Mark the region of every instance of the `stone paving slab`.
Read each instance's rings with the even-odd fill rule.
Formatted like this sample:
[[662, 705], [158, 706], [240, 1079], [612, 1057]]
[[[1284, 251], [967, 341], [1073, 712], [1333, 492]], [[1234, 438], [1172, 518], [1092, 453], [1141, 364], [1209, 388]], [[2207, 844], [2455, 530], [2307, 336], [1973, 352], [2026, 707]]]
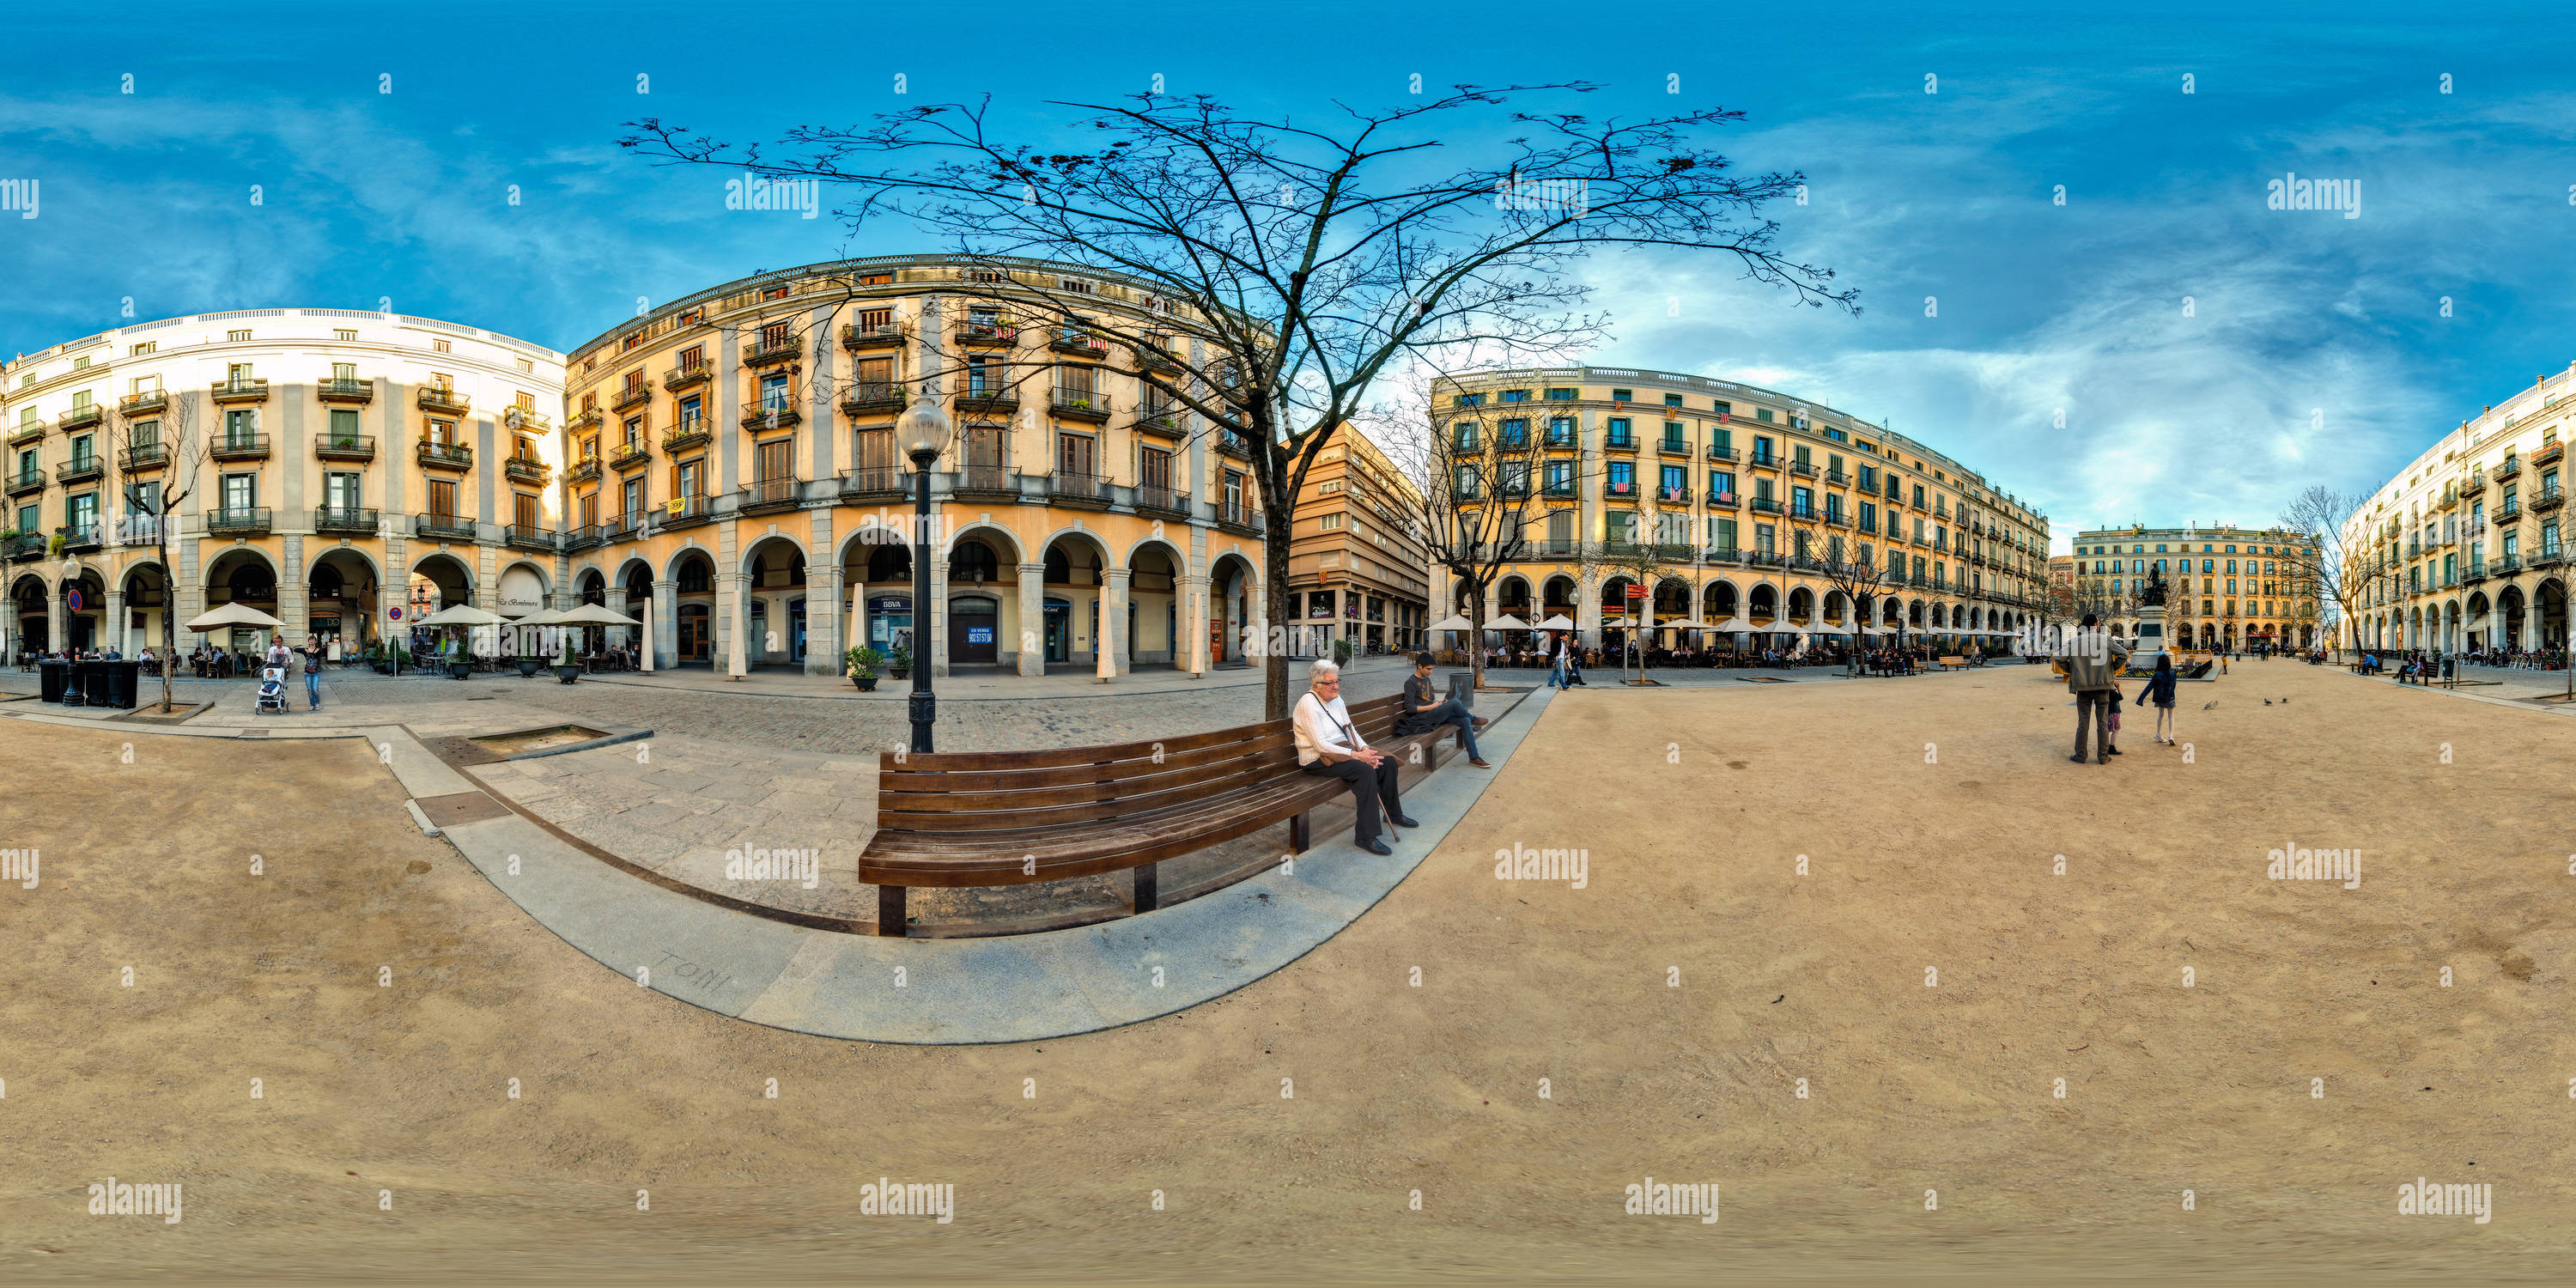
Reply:
[[[1404, 831], [1391, 859], [1361, 853], [1341, 831], [1323, 832], [1290, 873], [1274, 868], [1222, 891], [1158, 911], [1088, 927], [1001, 938], [890, 939], [806, 929], [739, 912], [636, 880], [517, 817], [460, 825], [447, 838], [530, 915], [591, 957], [633, 979], [638, 966], [652, 967], [649, 986], [706, 1009], [776, 1027], [840, 1038], [914, 1044], [1019, 1042], [1091, 1031], [1171, 1014], [1246, 986], [1291, 963], [1347, 926], [1401, 882], [1468, 813], [1495, 775], [1455, 760], [1407, 789], [1406, 809], [1425, 826]], [[1488, 760], [1504, 765], [1546, 710], [1552, 695], [1542, 690], [1527, 696], [1479, 736]]]

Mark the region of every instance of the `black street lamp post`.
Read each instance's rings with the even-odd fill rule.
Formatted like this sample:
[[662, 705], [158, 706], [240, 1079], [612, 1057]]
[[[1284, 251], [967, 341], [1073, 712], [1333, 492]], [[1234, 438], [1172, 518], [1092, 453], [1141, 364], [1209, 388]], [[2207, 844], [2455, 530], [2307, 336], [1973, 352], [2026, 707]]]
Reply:
[[932, 753], [936, 706], [930, 671], [931, 528], [930, 491], [931, 471], [954, 426], [935, 398], [926, 393], [918, 396], [897, 422], [897, 437], [915, 468], [914, 499], [913, 582], [914, 655], [909, 710], [911, 729], [910, 751], [918, 753]]

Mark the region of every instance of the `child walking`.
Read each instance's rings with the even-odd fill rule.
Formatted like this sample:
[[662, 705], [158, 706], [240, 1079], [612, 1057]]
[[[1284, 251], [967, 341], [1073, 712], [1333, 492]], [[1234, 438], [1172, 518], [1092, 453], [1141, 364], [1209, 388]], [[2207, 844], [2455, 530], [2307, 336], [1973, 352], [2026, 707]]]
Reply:
[[2175, 714], [2177, 677], [2169, 654], [2159, 654], [2155, 672], [2142, 689], [2137, 701], [2142, 706], [2152, 699], [2156, 712], [2156, 741], [2168, 746], [2175, 745], [2173, 737]]

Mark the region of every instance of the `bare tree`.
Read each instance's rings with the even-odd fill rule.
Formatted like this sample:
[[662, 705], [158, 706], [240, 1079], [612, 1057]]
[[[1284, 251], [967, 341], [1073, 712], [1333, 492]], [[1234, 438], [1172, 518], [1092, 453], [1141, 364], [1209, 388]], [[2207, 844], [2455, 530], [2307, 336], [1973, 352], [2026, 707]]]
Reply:
[[1604, 542], [1598, 563], [1611, 574], [1627, 577], [1645, 593], [1633, 602], [1638, 608], [1631, 612], [1621, 651], [1622, 683], [1628, 682], [1628, 653], [1633, 650], [1637, 656], [1636, 684], [1644, 684], [1655, 596], [1663, 569], [1673, 564], [1669, 550], [1652, 539], [1658, 533], [1643, 529], [1646, 517], [1639, 513], [1629, 518], [1641, 527], [1630, 529], [1625, 539]]
[[2282, 526], [2305, 539], [2292, 543], [2288, 587], [2294, 599], [2332, 606], [2354, 633], [2352, 643], [2358, 649], [2361, 611], [2368, 603], [2374, 580], [2395, 574], [2369, 525], [2351, 525], [2349, 521], [2366, 499], [2362, 494], [2340, 492], [2323, 485], [2313, 485], [2297, 495], [2283, 512]]
[[150, 437], [141, 435], [133, 418], [119, 414], [113, 436], [118, 451], [111, 465], [118, 471], [125, 511], [112, 521], [116, 545], [150, 544], [154, 550], [163, 585], [162, 606], [161, 713], [174, 710], [173, 673], [179, 652], [176, 648], [178, 585], [170, 553], [175, 513], [193, 491], [211, 452], [198, 431], [196, 405], [202, 391], [184, 390], [167, 395], [172, 401], [162, 418], [141, 422], [153, 427]]
[[[723, 166], [770, 178], [814, 179], [856, 191], [842, 212], [855, 231], [888, 214], [948, 238], [968, 256], [1028, 256], [1116, 272], [1151, 284], [1170, 334], [1192, 346], [1187, 360], [1165, 348], [1147, 383], [1247, 457], [1266, 513], [1288, 517], [1309, 467], [1330, 436], [1369, 404], [1377, 381], [1413, 358], [1473, 346], [1535, 356], [1585, 344], [1601, 336], [1606, 320], [1581, 311], [1589, 292], [1568, 270], [1594, 247], [1654, 246], [1731, 253], [1746, 275], [1809, 304], [1856, 308], [1854, 291], [1829, 288], [1830, 270], [1782, 257], [1763, 207], [1797, 190], [1797, 174], [1733, 175], [1730, 160], [1702, 142], [1742, 113], [1710, 108], [1635, 121], [1509, 109], [1512, 100], [1586, 94], [1593, 84], [1459, 87], [1402, 107], [1302, 118], [1246, 119], [1210, 98], [1149, 95], [1109, 104], [1062, 103], [1084, 145], [1072, 150], [997, 137], [988, 102], [911, 107], [857, 126], [799, 127], [782, 136], [783, 161], [646, 118], [621, 143], [663, 163]], [[1084, 314], [1094, 302], [1050, 301], [1109, 343], [1158, 348], [1143, 328]], [[1272, 623], [1288, 620], [1288, 541], [1267, 541], [1266, 599]], [[1267, 649], [1266, 710], [1273, 719], [1289, 712], [1285, 650]], [[1458, 144], [1497, 124], [1511, 131], [1490, 145]], [[1447, 165], [1434, 159], [1443, 148], [1478, 153]]]
[[1434, 567], [1445, 569], [1465, 586], [1471, 675], [1476, 688], [1486, 687], [1481, 633], [1490, 617], [1490, 588], [1509, 565], [1532, 558], [1538, 551], [1527, 535], [1536, 491], [1531, 473], [1538, 446], [1524, 419], [1510, 432], [1465, 413], [1445, 419], [1425, 401], [1397, 434], [1389, 455], [1419, 486], [1418, 528]]
[[1863, 618], [1863, 605], [1868, 604], [1871, 617], [1876, 615], [1876, 599], [1887, 586], [1885, 573], [1876, 563], [1859, 557], [1857, 549], [1846, 549], [1844, 538], [1837, 534], [1827, 538], [1826, 555], [1815, 572], [1830, 588], [1844, 595], [1848, 607], [1854, 651], [1865, 649], [1868, 637], [1862, 632], [1873, 623]]

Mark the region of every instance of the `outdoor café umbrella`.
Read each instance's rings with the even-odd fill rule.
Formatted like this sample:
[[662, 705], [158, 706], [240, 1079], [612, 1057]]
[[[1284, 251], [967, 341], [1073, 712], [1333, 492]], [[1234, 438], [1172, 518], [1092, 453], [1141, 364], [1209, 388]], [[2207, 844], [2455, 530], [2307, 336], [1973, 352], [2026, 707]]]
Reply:
[[1739, 616], [1731, 618], [1725, 622], [1711, 628], [1722, 633], [1746, 633], [1753, 630], [1752, 623]]
[[1544, 630], [1572, 630], [1579, 629], [1577, 623], [1560, 614], [1553, 615], [1539, 623], [1535, 629]]
[[1453, 615], [1431, 625], [1427, 630], [1440, 631], [1464, 631], [1472, 629], [1472, 624], [1462, 616]]
[[1507, 614], [1500, 618], [1489, 621], [1486, 625], [1487, 630], [1528, 630], [1533, 628], [1515, 616]]
[[495, 626], [503, 624], [507, 620], [492, 612], [466, 604], [457, 604], [415, 621], [414, 626], [429, 627], [460, 626], [464, 627]]
[[187, 622], [186, 627], [193, 631], [204, 632], [229, 627], [247, 627], [279, 629], [285, 625], [282, 621], [266, 613], [239, 603], [232, 603], [213, 610]]

